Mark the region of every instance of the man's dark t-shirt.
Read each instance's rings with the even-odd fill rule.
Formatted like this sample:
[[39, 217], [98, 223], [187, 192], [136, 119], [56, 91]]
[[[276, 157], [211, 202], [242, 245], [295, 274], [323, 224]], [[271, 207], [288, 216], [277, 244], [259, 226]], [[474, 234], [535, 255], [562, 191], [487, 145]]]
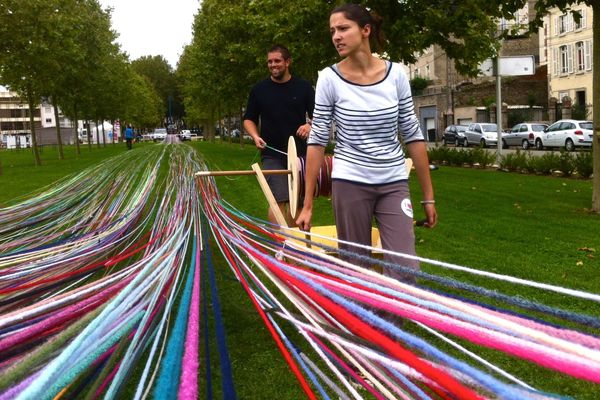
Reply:
[[[298, 155], [303, 157], [306, 153], [306, 141], [296, 136], [297, 128], [306, 123], [306, 113], [311, 119], [314, 108], [314, 89], [308, 81], [292, 76], [290, 80], [284, 83], [277, 83], [268, 78], [255, 85], [251, 90], [244, 119], [252, 120], [258, 127], [260, 118], [260, 136], [268, 145], [281, 151], [287, 152], [287, 144], [289, 136], [294, 136]], [[282, 154], [267, 148], [262, 150], [262, 156], [287, 158]]]

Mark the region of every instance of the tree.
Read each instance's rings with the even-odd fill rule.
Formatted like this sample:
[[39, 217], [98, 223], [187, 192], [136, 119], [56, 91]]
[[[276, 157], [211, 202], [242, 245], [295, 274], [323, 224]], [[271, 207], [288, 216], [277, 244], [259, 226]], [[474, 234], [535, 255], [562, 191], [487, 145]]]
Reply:
[[173, 102], [178, 98], [177, 87], [173, 70], [166, 60], [161, 56], [143, 56], [131, 62], [132, 69], [140, 76], [143, 76], [153, 86], [154, 90], [159, 96], [161, 102], [162, 116], [173, 117]]
[[[61, 7], [61, 1], [51, 0], [42, 2], [34, 0], [7, 0], [0, 2], [0, 75], [2, 82], [17, 93], [28, 102], [33, 154], [36, 166], [41, 164], [34, 122], [34, 112], [42, 96], [48, 92], [54, 75], [61, 71], [61, 62], [60, 57], [69, 51], [63, 53], [61, 44], [69, 37], [70, 30], [64, 20], [68, 18], [65, 7]], [[67, 44], [66, 48], [71, 49]]]

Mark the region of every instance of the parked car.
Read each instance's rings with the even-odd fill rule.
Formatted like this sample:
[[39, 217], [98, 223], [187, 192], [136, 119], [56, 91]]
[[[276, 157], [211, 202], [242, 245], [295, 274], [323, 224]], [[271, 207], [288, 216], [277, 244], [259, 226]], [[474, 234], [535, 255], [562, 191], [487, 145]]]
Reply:
[[513, 126], [511, 130], [502, 136], [503, 143], [503, 147], [514, 146], [520, 146], [525, 150], [529, 149], [532, 146], [536, 145], [536, 142], [540, 141], [544, 130], [549, 126], [542, 123], [535, 123], [525, 122]]
[[542, 149], [545, 147], [563, 147], [568, 151], [573, 151], [577, 147], [592, 147], [593, 125], [591, 121], [567, 119], [563, 119], [554, 123], [544, 130], [539, 142], [536, 139], [536, 148]]
[[464, 146], [467, 147], [471, 145], [480, 145], [484, 147], [497, 145], [498, 141], [497, 125], [494, 123], [471, 123], [467, 128], [464, 133], [465, 137], [463, 143]]
[[458, 146], [463, 144], [465, 136], [464, 133], [468, 127], [468, 125], [449, 125], [444, 131], [442, 135], [441, 141], [444, 146], [448, 144], [454, 144]]
[[154, 130], [154, 131], [151, 135], [154, 142], [161, 140], [165, 140], [165, 139], [167, 135], [167, 129], [165, 128], [158, 128]]
[[187, 140], [191, 140], [192, 135], [190, 130], [184, 129], [180, 131], [179, 136], [180, 140], [183, 141]]

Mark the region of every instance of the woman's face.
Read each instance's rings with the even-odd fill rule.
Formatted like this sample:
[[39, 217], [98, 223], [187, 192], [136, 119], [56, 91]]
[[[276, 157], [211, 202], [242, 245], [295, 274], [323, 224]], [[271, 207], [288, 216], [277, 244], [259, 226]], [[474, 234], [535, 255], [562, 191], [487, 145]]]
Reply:
[[339, 12], [330, 15], [330, 31], [333, 43], [340, 56], [344, 57], [352, 53], [366, 43], [368, 46], [368, 39], [370, 32], [370, 27], [367, 23], [362, 29], [356, 22], [347, 18], [343, 12]]

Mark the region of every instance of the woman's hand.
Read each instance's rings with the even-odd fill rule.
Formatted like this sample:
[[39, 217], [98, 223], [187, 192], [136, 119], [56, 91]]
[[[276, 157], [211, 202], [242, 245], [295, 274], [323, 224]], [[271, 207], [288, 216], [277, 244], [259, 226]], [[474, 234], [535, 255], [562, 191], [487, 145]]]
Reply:
[[300, 230], [306, 231], [310, 231], [311, 227], [312, 211], [313, 210], [306, 207], [304, 207], [296, 220], [296, 223]]
[[424, 224], [425, 227], [432, 228], [437, 224], [437, 212], [435, 206], [435, 204], [430, 203], [428, 204], [423, 204], [424, 209], [426, 217], [426, 221]]

